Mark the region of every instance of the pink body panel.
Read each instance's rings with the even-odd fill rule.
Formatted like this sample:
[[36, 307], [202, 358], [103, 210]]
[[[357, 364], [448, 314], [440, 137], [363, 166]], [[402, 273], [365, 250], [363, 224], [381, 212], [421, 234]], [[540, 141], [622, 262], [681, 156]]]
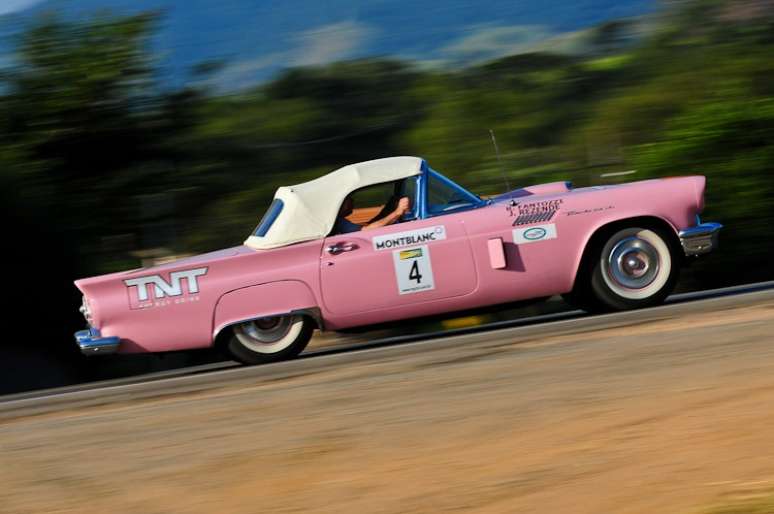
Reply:
[[215, 308], [213, 337], [225, 327], [244, 320], [283, 314], [300, 309], [303, 304], [308, 308], [316, 307], [317, 302], [313, 293], [304, 282], [289, 280], [247, 287], [230, 292], [221, 297]]
[[[219, 329], [237, 321], [317, 307], [327, 329], [341, 329], [570, 292], [585, 245], [597, 229], [616, 220], [645, 216], [659, 218], [677, 230], [691, 226], [703, 206], [704, 177], [681, 177], [620, 185], [569, 190], [562, 182], [517, 190], [508, 195], [516, 205], [504, 195], [489, 205], [475, 210], [446, 215], [259, 252], [242, 246], [178, 261], [158, 267], [79, 280], [75, 283], [89, 299], [96, 326], [103, 336], [121, 336], [121, 352], [182, 350], [210, 346]], [[404, 292], [398, 277], [402, 258], [420, 254], [431, 263], [433, 289]], [[373, 240], [407, 232], [428, 230], [442, 226], [445, 237], [397, 248], [378, 249]], [[501, 238], [506, 262], [492, 256], [490, 240]], [[353, 243], [352, 250], [333, 255], [324, 249], [338, 243]], [[549, 232], [542, 239], [531, 241], [527, 229], [543, 226]], [[518, 225], [520, 219], [539, 213], [541, 220]], [[423, 270], [425, 285], [431, 277]], [[399, 253], [407, 248], [421, 252]], [[154, 283], [136, 285], [137, 280]], [[141, 299], [143, 287], [148, 298]]]
[[[242, 246], [175, 262], [152, 268], [80, 280], [75, 283], [90, 300], [96, 327], [100, 328], [103, 336], [121, 336], [120, 353], [169, 351], [207, 347], [212, 345], [216, 314], [224, 322], [241, 312], [249, 311], [249, 306], [240, 306], [233, 314], [228, 311], [235, 302], [227, 301], [229, 307], [217, 309], [218, 302], [229, 293], [252, 286], [287, 280], [288, 276], [307, 286], [318, 283], [318, 265], [322, 241], [313, 241], [265, 252], [258, 252]], [[177, 297], [152, 298], [149, 306], [142, 308], [130, 308], [136, 303], [137, 287], [128, 287], [124, 281], [140, 277], [157, 276], [169, 283], [173, 271], [207, 267], [207, 273], [197, 278], [199, 293], [193, 295], [185, 293]], [[259, 316], [266, 302], [258, 302], [253, 318]], [[278, 305], [290, 305], [282, 296], [277, 296]], [[315, 306], [303, 305], [298, 308]], [[295, 293], [296, 289], [286, 290]]]
[[[358, 247], [354, 250], [336, 255], [324, 253], [322, 257], [320, 276], [324, 312], [337, 324], [336, 319], [354, 314], [400, 308], [411, 309], [415, 304], [441, 300], [467, 295], [477, 290], [478, 282], [472, 251], [462, 218], [458, 216], [445, 216], [408, 223], [398, 224], [379, 229], [334, 236], [325, 239], [325, 247], [338, 244], [353, 243]], [[374, 238], [399, 234], [411, 231], [420, 231], [443, 225], [446, 239], [440, 239], [424, 245], [431, 255], [433, 271], [436, 276], [454, 277], [450, 280], [436, 281], [435, 289], [414, 294], [399, 294], [392, 250], [374, 250]]]

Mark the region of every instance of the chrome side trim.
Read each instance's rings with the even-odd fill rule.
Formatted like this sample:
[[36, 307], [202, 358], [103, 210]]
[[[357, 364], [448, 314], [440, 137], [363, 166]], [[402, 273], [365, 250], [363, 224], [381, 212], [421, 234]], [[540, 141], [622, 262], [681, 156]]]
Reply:
[[723, 227], [721, 224], [712, 222], [702, 223], [697, 219], [697, 226], [687, 228], [678, 232], [682, 246], [686, 256], [696, 256], [708, 253], [717, 248], [719, 243], [719, 232]]
[[117, 352], [120, 344], [120, 337], [116, 336], [102, 337], [99, 330], [95, 328], [79, 331], [75, 333], [75, 339], [81, 351], [84, 355], [96, 355], [111, 354]]

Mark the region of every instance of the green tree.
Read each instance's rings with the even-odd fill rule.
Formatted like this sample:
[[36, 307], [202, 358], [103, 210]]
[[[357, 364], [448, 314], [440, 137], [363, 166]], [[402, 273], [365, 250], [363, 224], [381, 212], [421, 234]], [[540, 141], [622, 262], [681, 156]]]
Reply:
[[170, 144], [172, 138], [192, 124], [191, 113], [197, 98], [193, 91], [162, 92], [155, 86], [153, 61], [147, 44], [156, 18], [152, 13], [137, 16], [100, 18], [85, 22], [67, 22], [54, 18], [44, 19], [25, 32], [20, 38], [15, 68], [5, 75], [4, 124], [0, 133], [0, 153], [17, 157], [16, 164], [4, 169], [28, 200], [29, 213], [38, 216], [43, 213], [57, 222], [50, 237], [62, 242], [79, 241], [83, 260], [98, 259], [101, 237], [135, 231], [138, 213], [133, 204], [134, 195], [167, 185], [182, 156], [180, 149]]

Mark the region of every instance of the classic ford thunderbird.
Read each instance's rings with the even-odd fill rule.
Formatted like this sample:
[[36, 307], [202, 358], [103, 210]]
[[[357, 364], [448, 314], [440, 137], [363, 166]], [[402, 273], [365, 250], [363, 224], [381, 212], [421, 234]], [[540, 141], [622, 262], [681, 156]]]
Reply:
[[[394, 157], [349, 165], [313, 181], [279, 189], [261, 221], [243, 245], [158, 266], [75, 281], [83, 296], [82, 309], [89, 326], [75, 336], [84, 354], [159, 352], [220, 346], [242, 363], [262, 363], [295, 357], [305, 348], [314, 329], [339, 330], [558, 295], [588, 311], [625, 310], [660, 304], [669, 294], [686, 259], [709, 252], [716, 246], [720, 224], [699, 221], [704, 204], [705, 177], [690, 176], [575, 189], [565, 181], [518, 189], [484, 200], [431, 169], [425, 160], [414, 157]], [[371, 223], [394, 211], [400, 199], [403, 210], [389, 223]], [[350, 230], [340, 233], [343, 215]], [[346, 201], [355, 209], [342, 208]]]

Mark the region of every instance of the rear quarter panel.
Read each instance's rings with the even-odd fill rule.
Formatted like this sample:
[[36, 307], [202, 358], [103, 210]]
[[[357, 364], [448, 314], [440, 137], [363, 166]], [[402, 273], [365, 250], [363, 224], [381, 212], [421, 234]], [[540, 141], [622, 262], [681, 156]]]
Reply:
[[[319, 297], [318, 280], [319, 258], [322, 242], [316, 241], [278, 249], [259, 251], [242, 246], [157, 267], [77, 281], [78, 287], [90, 298], [96, 312], [95, 324], [101, 331], [103, 336], [118, 336], [122, 338], [120, 353], [173, 351], [207, 347], [212, 345], [217, 313], [219, 322], [232, 322], [241, 314], [248, 318], [260, 316], [273, 300], [278, 307], [291, 307], [289, 296], [270, 289], [276, 296], [259, 294], [249, 287], [280, 281], [294, 280], [303, 287], [297, 308], [313, 307]], [[190, 283], [184, 280], [181, 284], [182, 290], [180, 295], [155, 298], [152, 285], [148, 287], [150, 301], [140, 301], [137, 286], [127, 286], [126, 280], [156, 276], [167, 282], [172, 282], [172, 272], [206, 268], [206, 272], [197, 278], [198, 292], [191, 291]], [[232, 296], [226, 295], [239, 290], [245, 290]]]
[[245, 320], [287, 313], [296, 310], [317, 307], [317, 299], [308, 285], [302, 281], [294, 280], [284, 280], [245, 287], [224, 294], [218, 301], [214, 312], [213, 337], [226, 327]]

